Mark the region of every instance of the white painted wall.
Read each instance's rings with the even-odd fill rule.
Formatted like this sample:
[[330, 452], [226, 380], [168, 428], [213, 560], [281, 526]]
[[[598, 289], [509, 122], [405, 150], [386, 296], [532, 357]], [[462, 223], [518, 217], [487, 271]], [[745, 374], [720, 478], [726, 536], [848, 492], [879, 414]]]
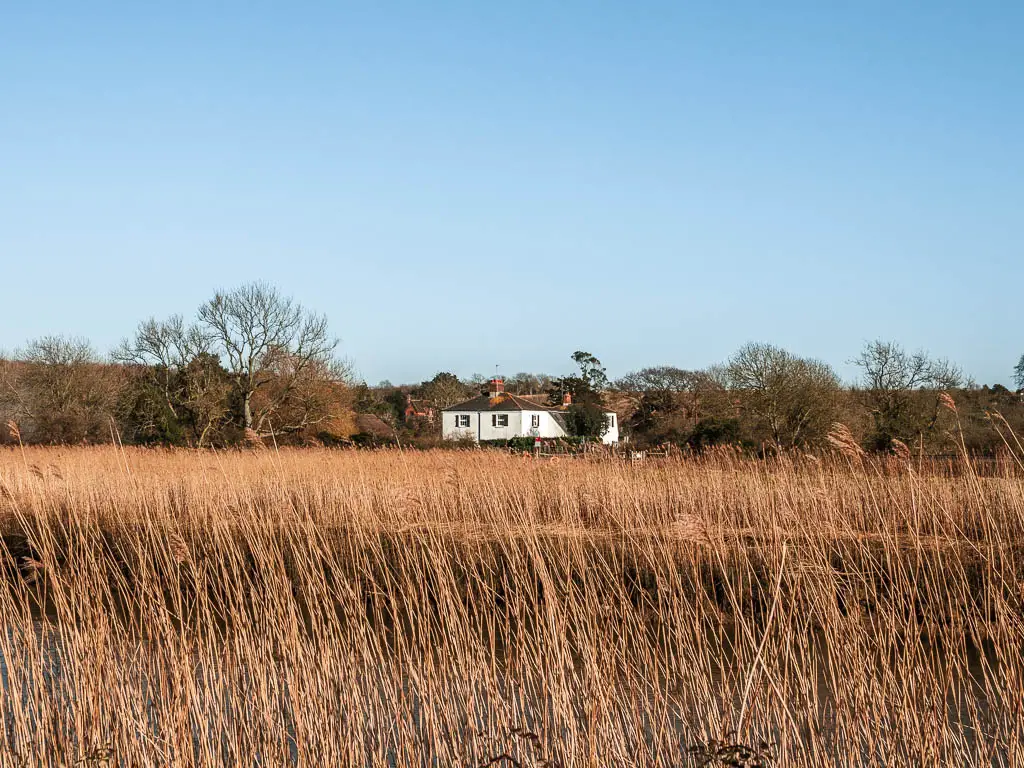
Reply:
[[[525, 431], [524, 434], [544, 438], [553, 438], [564, 437], [566, 433], [554, 418], [550, 412], [543, 411], [529, 412], [524, 411], [523, 414]], [[539, 416], [540, 427], [535, 430], [532, 427], [532, 418], [533, 414]]]
[[606, 412], [606, 418], [610, 419], [610, 424], [608, 429], [602, 437], [602, 443], [607, 444], [616, 444], [619, 440], [619, 433], [618, 416], [612, 412]]
[[[480, 441], [499, 440], [504, 440], [521, 435], [521, 412], [515, 411], [490, 411], [479, 413], [480, 425], [478, 436]], [[493, 420], [499, 416], [507, 417], [508, 426], [493, 426]]]
[[[535, 436], [543, 438], [555, 438], [565, 436], [565, 432], [549, 412], [545, 411], [487, 411], [483, 412], [469, 411], [444, 411], [442, 415], [442, 435], [444, 439], [456, 440], [470, 438], [477, 441], [501, 440], [525, 436]], [[494, 427], [492, 419], [496, 415], [508, 416], [508, 427]], [[469, 416], [470, 424], [468, 428], [456, 428], [456, 416]], [[539, 417], [539, 427], [534, 428], [532, 419], [535, 415]]]
[[[479, 414], [475, 412], [454, 412], [442, 411], [442, 438], [448, 440], [457, 440], [470, 438], [477, 440], [477, 435], [479, 418]], [[470, 419], [470, 426], [465, 428], [456, 427], [457, 419], [457, 415], [468, 415]]]

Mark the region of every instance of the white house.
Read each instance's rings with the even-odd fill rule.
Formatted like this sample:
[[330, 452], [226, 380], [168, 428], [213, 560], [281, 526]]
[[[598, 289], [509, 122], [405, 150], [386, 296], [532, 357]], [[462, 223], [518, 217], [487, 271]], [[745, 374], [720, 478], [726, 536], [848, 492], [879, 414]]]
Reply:
[[[551, 408], [540, 405], [525, 398], [505, 392], [503, 379], [496, 378], [491, 380], [488, 393], [444, 409], [442, 413], [442, 434], [445, 439], [456, 440], [469, 438], [475, 441], [503, 440], [518, 437], [559, 438], [568, 434], [565, 424], [565, 412], [571, 402], [567, 395], [563, 408]], [[601, 440], [604, 444], [618, 443], [619, 432], [616, 414], [607, 410], [608, 428]]]

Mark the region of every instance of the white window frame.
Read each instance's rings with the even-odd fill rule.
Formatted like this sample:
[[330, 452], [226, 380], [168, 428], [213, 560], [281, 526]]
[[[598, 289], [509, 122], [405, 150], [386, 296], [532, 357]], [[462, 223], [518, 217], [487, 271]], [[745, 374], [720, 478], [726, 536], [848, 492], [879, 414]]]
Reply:
[[508, 414], [492, 414], [492, 428], [499, 428], [508, 427], [509, 421]]
[[471, 425], [471, 419], [470, 415], [466, 414], [457, 414], [455, 417], [455, 428], [469, 428]]
[[531, 429], [540, 429], [540, 414], [531, 414]]

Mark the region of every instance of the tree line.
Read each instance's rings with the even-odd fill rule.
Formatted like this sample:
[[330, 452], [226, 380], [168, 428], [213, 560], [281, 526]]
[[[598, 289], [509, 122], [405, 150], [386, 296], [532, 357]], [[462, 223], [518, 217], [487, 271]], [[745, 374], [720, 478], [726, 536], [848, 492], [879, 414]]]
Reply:
[[[568, 391], [575, 403], [569, 422], [574, 433], [594, 436], [604, 425], [598, 406], [616, 411], [623, 435], [638, 447], [671, 444], [697, 451], [716, 445], [737, 445], [760, 452], [825, 446], [839, 424], [867, 451], [882, 452], [913, 450], [935, 455], [955, 450], [961, 439], [970, 451], [989, 455], [999, 449], [1011, 429], [1019, 435], [1024, 429], [1024, 401], [1021, 394], [1000, 385], [978, 386], [955, 364], [922, 351], [909, 351], [895, 341], [871, 341], [850, 361], [860, 372], [854, 384], [844, 384], [832, 366], [767, 343], [745, 344], [724, 362], [699, 371], [665, 365], [642, 368], [610, 381], [598, 357], [581, 351], [572, 356], [578, 371], [565, 377], [520, 372], [505, 378], [505, 389], [516, 394], [545, 394], [540, 403], [556, 407]], [[408, 401], [429, 403], [440, 409], [477, 395], [486, 387], [485, 377], [477, 375], [465, 380], [447, 371], [417, 385], [359, 384], [356, 410], [379, 417], [398, 440], [429, 444], [440, 436], [437, 419], [406, 415]], [[1017, 368], [1017, 384], [1024, 390], [1024, 357]], [[957, 410], [949, 410], [950, 397]]]
[[39, 443], [92, 443], [112, 440], [140, 444], [219, 446], [268, 438], [284, 442], [345, 438], [351, 431], [351, 376], [348, 367], [336, 354], [338, 341], [329, 334], [327, 319], [263, 283], [251, 283], [230, 291], [218, 292], [187, 319], [180, 315], [140, 322], [134, 334], [104, 357], [84, 337], [48, 336], [32, 340], [10, 357], [0, 359], [0, 411], [5, 439]]
[[[251, 283], [229, 291], [218, 291], [189, 317], [149, 318], [107, 355], [101, 355], [86, 339], [55, 335], [34, 339], [0, 363], [0, 441], [64, 444], [106, 442], [213, 447], [267, 440], [283, 443], [411, 442], [427, 446], [440, 443], [440, 410], [485, 392], [487, 377], [441, 372], [415, 385], [355, 382], [350, 365], [340, 358], [325, 316], [311, 311], [267, 284]], [[852, 385], [844, 384], [830, 365], [763, 342], [746, 344], [721, 364], [696, 371], [667, 365], [642, 368], [611, 381], [597, 356], [580, 350], [571, 356], [576, 370], [560, 376], [522, 372], [505, 377], [505, 390], [554, 407], [572, 396], [565, 420], [572, 434], [596, 438], [606, 426], [604, 409], [616, 411], [622, 435], [638, 446], [673, 444], [699, 451], [712, 445], [733, 444], [760, 451], [824, 446], [839, 423], [867, 450], [943, 453], [962, 437], [969, 450], [992, 454], [1010, 432], [1024, 433], [1023, 396], [1000, 385], [979, 387], [950, 361], [882, 340], [867, 343], [852, 361], [860, 373]], [[1024, 390], [1024, 355], [1014, 368], [1015, 382]]]

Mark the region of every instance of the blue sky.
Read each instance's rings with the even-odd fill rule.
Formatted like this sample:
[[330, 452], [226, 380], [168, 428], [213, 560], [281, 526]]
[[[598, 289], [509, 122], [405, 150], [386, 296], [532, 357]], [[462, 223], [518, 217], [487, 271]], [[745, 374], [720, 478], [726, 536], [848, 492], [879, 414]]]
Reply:
[[1024, 204], [1024, 4], [1017, 2], [397, 3], [5, 3], [0, 9], [0, 282], [4, 284], [0, 348], [11, 350], [33, 336], [60, 332], [86, 336], [105, 351], [148, 315], [189, 314], [217, 288], [264, 279], [329, 317], [345, 353], [368, 380], [417, 381], [436, 372], [565, 371], [579, 347], [599, 355], [613, 376], [653, 363], [695, 368], [721, 361], [747, 340], [768, 341], [829, 362], [849, 378], [848, 361], [869, 338], [893, 339], [960, 362], [980, 382], [1007, 381], [1023, 349]]

